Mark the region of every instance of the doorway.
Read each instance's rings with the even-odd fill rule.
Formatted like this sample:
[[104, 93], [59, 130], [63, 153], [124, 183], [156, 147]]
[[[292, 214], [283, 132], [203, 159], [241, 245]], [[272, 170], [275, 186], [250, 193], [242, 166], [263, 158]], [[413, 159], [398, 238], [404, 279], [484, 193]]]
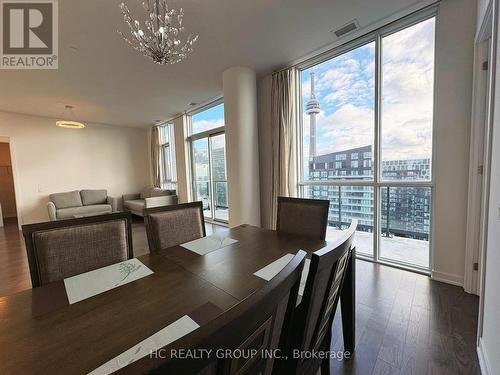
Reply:
[[0, 227], [7, 225], [17, 226], [17, 212], [12, 163], [10, 144], [6, 141], [0, 139]]

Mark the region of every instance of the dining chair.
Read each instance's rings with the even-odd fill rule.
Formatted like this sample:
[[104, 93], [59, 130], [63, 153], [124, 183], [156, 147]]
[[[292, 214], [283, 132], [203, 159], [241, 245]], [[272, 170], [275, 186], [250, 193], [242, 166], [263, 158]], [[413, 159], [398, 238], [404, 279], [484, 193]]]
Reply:
[[[161, 348], [159, 352], [165, 354], [163, 359], [153, 355], [149, 355], [120, 370], [118, 374], [138, 374], [136, 373], [191, 375], [198, 374], [209, 375], [250, 375], [257, 374], [268, 375], [272, 373], [276, 355], [280, 354], [279, 347], [281, 333], [290, 330], [306, 252], [300, 250], [282, 270], [260, 289], [218, 317], [168, 346]], [[175, 354], [187, 349], [192, 353], [211, 353], [200, 358], [181, 358], [177, 355], [172, 355], [170, 349], [175, 349]]]
[[299, 236], [321, 240], [325, 240], [328, 220], [329, 200], [322, 200], [284, 197], [278, 197], [278, 204], [276, 230], [280, 232], [299, 235]]
[[154, 253], [160, 250], [177, 245], [206, 236], [202, 201], [189, 203], [151, 208], [144, 209], [144, 218], [150, 252]]
[[[355, 250], [353, 246], [354, 235], [357, 227], [357, 220], [353, 220], [349, 228], [343, 231], [338, 239], [334, 241], [332, 245], [317, 251], [311, 255], [310, 266], [302, 299], [295, 312], [293, 325], [294, 329], [289, 350], [303, 351], [330, 351], [332, 324], [342, 289], [346, 273], [349, 267], [350, 257], [354, 256]], [[295, 358], [287, 362], [287, 374], [315, 374], [321, 366], [321, 375], [329, 374], [329, 358], [319, 359], [311, 358], [307, 359], [303, 358]], [[342, 314], [346, 316], [350, 312], [342, 310]]]
[[23, 225], [22, 230], [25, 241], [32, 284], [33, 288], [129, 259], [133, 257], [131, 226], [131, 213], [111, 213], [108, 214]]

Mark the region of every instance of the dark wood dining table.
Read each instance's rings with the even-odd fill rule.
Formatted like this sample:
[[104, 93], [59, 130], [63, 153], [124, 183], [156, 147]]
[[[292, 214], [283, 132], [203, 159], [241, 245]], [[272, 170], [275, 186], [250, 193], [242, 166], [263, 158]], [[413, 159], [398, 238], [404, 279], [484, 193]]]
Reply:
[[[309, 239], [247, 225], [217, 230], [217, 235], [232, 238], [237, 242], [201, 256], [181, 246], [165, 249], [156, 254], [143, 255], [137, 258], [155, 273], [73, 304], [69, 304], [64, 282], [57, 282], [0, 298], [0, 374], [85, 374], [95, 369], [183, 316], [187, 315], [201, 326], [230, 308], [264, 285], [267, 281], [254, 275], [257, 271], [286, 254], [294, 254], [300, 249], [310, 253], [330, 245], [328, 242]], [[354, 348], [354, 259], [349, 266], [341, 297], [341, 304], [345, 350], [352, 352]]]

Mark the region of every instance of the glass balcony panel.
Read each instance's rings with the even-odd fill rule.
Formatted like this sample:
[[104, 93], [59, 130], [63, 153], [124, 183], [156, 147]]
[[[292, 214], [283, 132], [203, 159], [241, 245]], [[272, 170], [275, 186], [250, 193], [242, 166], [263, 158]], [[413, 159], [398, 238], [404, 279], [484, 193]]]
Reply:
[[348, 228], [353, 219], [358, 219], [358, 224], [355, 242], [357, 253], [368, 256], [373, 257], [373, 221], [374, 213], [373, 208], [374, 200], [373, 187], [369, 186], [313, 186], [309, 185], [303, 187], [303, 197], [313, 199], [325, 199], [330, 201], [330, 205], [328, 219], [327, 240], [333, 240], [338, 236], [340, 231]]
[[430, 228], [431, 206], [431, 188], [425, 187], [381, 187], [381, 227], [380, 250], [380, 258], [385, 260], [401, 262], [420, 267], [429, 268], [429, 244]]
[[202, 201], [204, 214], [207, 218], [212, 218], [212, 212], [210, 192], [210, 176], [209, 153], [209, 146], [208, 138], [203, 138], [193, 142], [194, 171], [196, 200]]

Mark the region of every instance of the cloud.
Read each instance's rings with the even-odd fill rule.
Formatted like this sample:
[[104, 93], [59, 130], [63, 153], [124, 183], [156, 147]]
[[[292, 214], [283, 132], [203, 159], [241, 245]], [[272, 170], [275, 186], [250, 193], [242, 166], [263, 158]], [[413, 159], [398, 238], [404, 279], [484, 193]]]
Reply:
[[[382, 83], [381, 143], [383, 160], [421, 158], [430, 157], [432, 148], [433, 87], [434, 63], [434, 18], [383, 38]], [[318, 153], [322, 154], [372, 144], [374, 131], [374, 46], [370, 44], [315, 66], [317, 81], [317, 96], [320, 101], [322, 110], [317, 117]], [[307, 155], [309, 138], [309, 118], [304, 114], [304, 155]], [[307, 81], [303, 83], [303, 99], [305, 104], [309, 97], [309, 76], [304, 74]]]
[[387, 37], [383, 39], [383, 62], [382, 113], [382, 135], [381, 140], [383, 159], [399, 159], [422, 158], [430, 157], [432, 150], [433, 85], [434, 75], [434, 19], [430, 19]]
[[195, 133], [197, 133], [223, 126], [224, 126], [224, 119], [215, 119], [211, 120], [201, 120], [193, 121], [192, 126], [194, 134]]
[[[327, 116], [323, 110], [317, 116], [317, 152], [319, 155], [348, 149], [373, 144], [374, 130], [374, 113], [373, 109], [365, 107], [358, 107], [351, 104], [346, 104], [333, 113]], [[303, 125], [304, 123], [304, 130], [303, 134], [304, 140], [304, 155], [308, 155], [309, 149], [309, 132], [310, 120], [308, 115], [304, 114]]]

